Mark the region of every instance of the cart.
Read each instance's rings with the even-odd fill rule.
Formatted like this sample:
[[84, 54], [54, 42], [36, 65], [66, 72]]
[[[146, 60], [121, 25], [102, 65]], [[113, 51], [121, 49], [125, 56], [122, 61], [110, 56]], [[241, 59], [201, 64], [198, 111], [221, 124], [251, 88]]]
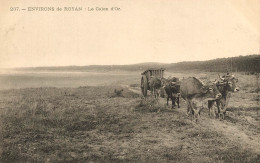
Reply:
[[142, 73], [140, 74], [142, 75], [141, 80], [141, 90], [144, 97], [148, 96], [147, 95], [147, 90], [150, 90], [149, 83], [150, 79], [153, 77], [163, 78], [163, 74], [165, 69], [163, 68], [159, 68], [161, 69], [148, 69], [146, 70]]

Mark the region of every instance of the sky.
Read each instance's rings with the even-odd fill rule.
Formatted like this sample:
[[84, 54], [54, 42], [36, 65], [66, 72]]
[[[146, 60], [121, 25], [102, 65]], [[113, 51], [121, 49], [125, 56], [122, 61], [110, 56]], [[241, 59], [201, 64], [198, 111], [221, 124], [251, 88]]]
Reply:
[[[255, 54], [260, 54], [260, 0], [254, 0], [158, 0], [108, 0], [48, 0], [38, 1], [32, 0], [0, 0], [0, 67], [4, 68], [15, 67], [57, 66], [78, 65], [91, 65], [132, 64], [146, 62], [174, 63], [182, 61], [187, 61], [208, 60], [218, 58]], [[57, 11], [51, 12], [10, 11], [10, 7], [18, 7], [27, 9], [27, 7], [71, 7], [82, 7], [84, 11], [78, 12]], [[106, 7], [110, 9], [112, 7], [119, 7], [121, 11], [86, 11], [90, 7]]]

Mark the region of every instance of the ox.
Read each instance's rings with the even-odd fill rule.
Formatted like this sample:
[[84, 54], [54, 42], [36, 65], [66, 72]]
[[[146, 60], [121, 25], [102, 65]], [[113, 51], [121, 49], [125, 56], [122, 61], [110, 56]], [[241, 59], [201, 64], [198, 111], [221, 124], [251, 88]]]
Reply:
[[149, 82], [149, 86], [152, 93], [155, 97], [155, 98], [159, 97], [160, 87], [161, 89], [162, 85], [161, 79], [160, 79], [156, 77], [151, 77], [150, 81]]
[[163, 82], [163, 87], [165, 90], [167, 97], [167, 107], [168, 105], [169, 99], [171, 99], [172, 103], [172, 108], [176, 107], [175, 106], [175, 102], [177, 102], [178, 108], [180, 107], [179, 105], [180, 89], [179, 79], [174, 77], [170, 79], [164, 79]]
[[217, 82], [217, 87], [219, 91], [222, 95], [222, 97], [218, 99], [214, 100], [209, 100], [208, 103], [209, 115], [211, 116], [212, 112], [214, 117], [215, 117], [215, 112], [212, 108], [215, 101], [218, 109], [217, 112], [218, 113], [218, 117], [223, 119], [225, 118], [226, 110], [231, 94], [231, 92], [238, 92], [239, 90], [239, 89], [236, 84], [239, 81], [232, 75], [233, 76], [227, 75], [222, 77], [221, 78], [219, 74], [219, 78], [222, 80], [219, 82]]
[[203, 107], [203, 101], [208, 100], [214, 100], [219, 98], [222, 96], [221, 94], [214, 83], [210, 82], [206, 84], [202, 83], [201, 81], [194, 77], [188, 77], [190, 78], [183, 79], [180, 85], [180, 92], [182, 97], [187, 103], [187, 113], [189, 114], [191, 113], [192, 114], [192, 118], [196, 118], [196, 122], [198, 120], [200, 116], [200, 112]]

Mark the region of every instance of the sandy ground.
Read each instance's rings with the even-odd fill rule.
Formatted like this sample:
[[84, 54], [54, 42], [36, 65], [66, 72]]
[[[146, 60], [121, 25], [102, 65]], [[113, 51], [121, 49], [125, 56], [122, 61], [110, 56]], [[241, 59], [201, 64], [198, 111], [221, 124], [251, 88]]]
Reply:
[[125, 89], [121, 95], [115, 95], [113, 90], [120, 86], [116, 85], [69, 88], [60, 88], [48, 87], [4, 90], [0, 91], [1, 127], [1, 148], [2, 152], [0, 162], [24, 161], [33, 162], [37, 161], [44, 162], [114, 162], [259, 162], [260, 156], [260, 129], [259, 106], [257, 102], [258, 95], [248, 86], [240, 92], [232, 95], [227, 111], [226, 120], [220, 120], [209, 116], [206, 107], [202, 112], [201, 118], [197, 123], [187, 116], [185, 100], [181, 100], [181, 107], [173, 109], [166, 105], [166, 99], [161, 98], [157, 99], [151, 97], [141, 98], [139, 85], [122, 84], [120, 88]]
[[[217, 119], [213, 118], [213, 119], [207, 116], [205, 116], [200, 120], [199, 124], [201, 128], [207, 129], [211, 129], [219, 133], [221, 133], [226, 137], [222, 139], [227, 139], [231, 141], [232, 143], [236, 144], [240, 144], [242, 148], [248, 149], [259, 155], [260, 153], [260, 124], [259, 119], [257, 120], [253, 119], [251, 116], [247, 116], [241, 117], [241, 121], [245, 120], [251, 125], [258, 126], [257, 128], [257, 132], [253, 132], [247, 131], [249, 130], [243, 131], [245, 130], [244, 126], [242, 126], [236, 123], [232, 123], [232, 121], [229, 121]], [[126, 86], [128, 89], [132, 91], [141, 95], [140, 90], [138, 87], [132, 88], [128, 86]], [[176, 109], [178, 113], [183, 114], [185, 114], [185, 106], [182, 106], [181, 109]], [[256, 101], [254, 102], [251, 101], [251, 103], [247, 103], [245, 107], [252, 106], [256, 106], [258, 105]], [[165, 105], [165, 99], [161, 98], [159, 100], [160, 105]], [[259, 107], [258, 110], [254, 113], [250, 113], [252, 114], [256, 114], [256, 116], [260, 116], [258, 114]], [[243, 96], [243, 92], [239, 94], [235, 94], [235, 96]], [[185, 101], [181, 99], [182, 101], [182, 105], [186, 105]], [[234, 99], [233, 101], [233, 105], [237, 104]], [[229, 115], [228, 119], [230, 119], [231, 115]], [[169, 135], [165, 135], [165, 137], [169, 137]], [[259, 95], [255, 94], [256, 98]], [[205, 100], [205, 106], [207, 105]], [[170, 109], [170, 106], [166, 108]], [[230, 113], [229, 110], [228, 113]]]

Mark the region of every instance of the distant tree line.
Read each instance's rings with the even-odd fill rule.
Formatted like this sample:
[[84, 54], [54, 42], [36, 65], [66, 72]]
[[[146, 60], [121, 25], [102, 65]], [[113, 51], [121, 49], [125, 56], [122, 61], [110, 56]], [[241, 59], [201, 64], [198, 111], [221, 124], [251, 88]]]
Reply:
[[206, 61], [194, 62], [182, 62], [174, 64], [168, 66], [168, 69], [173, 71], [176, 70], [197, 70], [204, 71], [219, 72], [223, 72], [227, 71], [232, 72], [238, 71], [239, 72], [260, 72], [260, 55], [252, 55], [248, 56], [243, 56], [228, 58], [223, 58]]
[[109, 71], [143, 71], [150, 68], [165, 68], [169, 71], [199, 71], [222, 72], [227, 72], [225, 71], [234, 72], [260, 72], [260, 54], [256, 55], [252, 55], [235, 57], [227, 58], [222, 58], [205, 61], [199, 61], [183, 62], [167, 64], [161, 63], [152, 62], [136, 64], [126, 65], [101, 65], [79, 66], [74, 66], [52, 67], [36, 67], [20, 68], [15, 69], [17, 70], [41, 71], [83, 71], [81, 72], [88, 71], [100, 71], [104, 72]]

